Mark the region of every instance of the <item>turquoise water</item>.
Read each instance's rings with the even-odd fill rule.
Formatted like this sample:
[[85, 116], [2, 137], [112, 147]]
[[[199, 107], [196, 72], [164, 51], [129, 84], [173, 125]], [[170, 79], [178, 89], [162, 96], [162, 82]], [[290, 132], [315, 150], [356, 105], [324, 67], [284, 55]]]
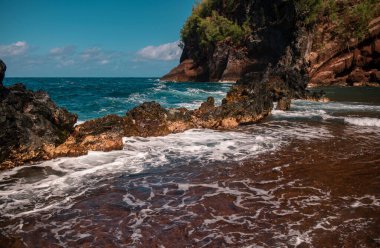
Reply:
[[197, 108], [209, 95], [214, 97], [219, 104], [232, 84], [208, 83], [177, 83], [159, 82], [157, 78], [5, 78], [4, 85], [11, 85], [18, 82], [24, 83], [28, 89], [46, 91], [58, 105], [66, 108], [70, 111], [78, 114], [78, 120], [83, 121], [99, 117], [109, 114], [114, 114], [123, 115], [132, 108], [146, 101], [155, 101], [166, 107], [185, 107], [191, 109]]

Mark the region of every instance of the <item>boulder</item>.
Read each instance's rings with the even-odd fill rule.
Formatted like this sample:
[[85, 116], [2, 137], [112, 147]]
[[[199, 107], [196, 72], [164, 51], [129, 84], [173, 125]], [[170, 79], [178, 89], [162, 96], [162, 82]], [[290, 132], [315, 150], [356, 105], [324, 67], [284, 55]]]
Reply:
[[375, 69], [371, 71], [370, 74], [369, 81], [372, 83], [380, 83], [380, 71], [376, 69]]
[[277, 103], [276, 109], [279, 110], [286, 111], [290, 109], [291, 101], [291, 99], [287, 97], [283, 97], [279, 99]]
[[0, 59], [0, 89], [3, 85], [3, 80], [5, 76], [5, 73], [7, 68], [5, 63]]
[[356, 83], [364, 83], [368, 81], [364, 71], [362, 69], [358, 68], [357, 68], [351, 72], [347, 78], [347, 83], [350, 85], [355, 85], [353, 84], [360, 85]]
[[44, 148], [54, 147], [64, 142], [74, 129], [74, 125], [77, 120], [77, 115], [69, 113], [66, 109], [57, 107], [50, 98], [47, 93], [40, 91], [34, 92], [26, 89], [24, 85], [19, 84], [9, 87], [4, 87], [3, 93], [0, 97], [0, 169], [9, 168], [29, 162], [46, 159], [50, 158]]

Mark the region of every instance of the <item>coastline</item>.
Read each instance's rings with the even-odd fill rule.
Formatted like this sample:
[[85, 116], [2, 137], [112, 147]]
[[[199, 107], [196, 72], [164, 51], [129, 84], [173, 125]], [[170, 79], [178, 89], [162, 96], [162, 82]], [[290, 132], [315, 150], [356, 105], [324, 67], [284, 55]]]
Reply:
[[[172, 139], [168, 137], [141, 139], [140, 144], [151, 153], [163, 154], [162, 150], [153, 150], [160, 147], [177, 158], [172, 166], [152, 166], [144, 169], [124, 167], [115, 161], [108, 159], [108, 164], [94, 164], [62, 177], [66, 180], [78, 183], [73, 190], [79, 194], [71, 197], [69, 202], [61, 201], [62, 196], [58, 195], [56, 204], [46, 210], [44, 205], [25, 216], [20, 208], [20, 216], [12, 219], [6, 214], [0, 224], [5, 231], [0, 238], [1, 242], [11, 247], [18, 242], [46, 246], [56, 242], [56, 230], [60, 230], [59, 240], [62, 244], [73, 245], [73, 238], [84, 244], [102, 245], [96, 233], [114, 230], [115, 235], [107, 235], [107, 243], [115, 247], [122, 243], [143, 246], [151, 244], [153, 235], [158, 244], [170, 247], [174, 238], [183, 245], [196, 246], [219, 244], [232, 245], [229, 240], [240, 245], [266, 244], [327, 246], [352, 244], [374, 247], [378, 246], [379, 200], [377, 176], [380, 168], [376, 162], [380, 159], [377, 152], [380, 148], [380, 133], [364, 127], [357, 136], [358, 126], [342, 127], [342, 123], [326, 123], [326, 129], [320, 129], [313, 120], [301, 120], [289, 126], [283, 126], [273, 138], [286, 131], [290, 136], [278, 147], [258, 154], [243, 160], [223, 159], [217, 161], [207, 160], [192, 160], [191, 164], [185, 156], [182, 161], [176, 152], [178, 147], [173, 141], [184, 142], [203, 136], [203, 142], [209, 139], [203, 133], [197, 134], [190, 132], [185, 138]], [[71, 168], [70, 163], [83, 167], [86, 162], [101, 160], [99, 156], [109, 157], [110, 153], [95, 153], [82, 158], [70, 159], [59, 159], [29, 169], [37, 172], [41, 170], [49, 173], [42, 178], [42, 183], [60, 179], [49, 175], [50, 166], [54, 175], [64, 168]], [[269, 118], [259, 124], [245, 127], [237, 133], [246, 133], [250, 130], [264, 131], [255, 135], [257, 141], [261, 140], [269, 129], [275, 130]], [[10, 180], [26, 173], [27, 167], [20, 167]], [[34, 223], [44, 220], [45, 227], [35, 228]], [[123, 239], [119, 240], [115, 234], [122, 230]], [[80, 237], [75, 235], [86, 232], [92, 236]], [[24, 225], [19, 229], [19, 217], [24, 220]], [[92, 188], [82, 193], [88, 182]], [[140, 139], [135, 139], [128, 144], [132, 146]], [[104, 181], [111, 183], [112, 187], [104, 186]], [[209, 152], [216, 151], [216, 146], [209, 148]], [[299, 129], [292, 130], [295, 126], [302, 123]], [[209, 235], [216, 235], [209, 239], [202, 239]], [[216, 141], [217, 133], [211, 133]], [[135, 157], [134, 163], [142, 162]], [[96, 177], [103, 180], [92, 182]], [[64, 187], [52, 192], [59, 193]], [[36, 239], [43, 234], [45, 239]], [[184, 146], [186, 155], [189, 147]], [[247, 137], [247, 141], [256, 139]]]

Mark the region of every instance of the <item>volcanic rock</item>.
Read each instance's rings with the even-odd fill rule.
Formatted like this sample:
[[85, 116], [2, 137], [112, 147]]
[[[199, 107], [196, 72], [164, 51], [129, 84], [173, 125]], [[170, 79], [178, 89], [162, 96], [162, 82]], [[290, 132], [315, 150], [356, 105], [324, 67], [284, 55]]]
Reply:
[[63, 143], [73, 130], [74, 125], [77, 120], [77, 116], [62, 108], [57, 107], [47, 94], [41, 91], [34, 92], [26, 89], [24, 85], [19, 84], [9, 87], [5, 87], [1, 88], [0, 101], [0, 169], [13, 167], [27, 162], [48, 159], [45, 148]]

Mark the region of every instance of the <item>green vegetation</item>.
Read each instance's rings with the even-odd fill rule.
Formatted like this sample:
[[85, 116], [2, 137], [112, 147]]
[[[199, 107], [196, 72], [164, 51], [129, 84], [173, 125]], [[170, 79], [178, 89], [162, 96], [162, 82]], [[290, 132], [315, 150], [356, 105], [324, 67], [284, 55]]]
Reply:
[[363, 39], [367, 34], [369, 21], [377, 15], [375, 14], [380, 14], [378, 8], [377, 9], [378, 0], [343, 0], [338, 3], [336, 0], [294, 0], [297, 12], [305, 18], [305, 25], [312, 25], [320, 20], [327, 20], [336, 25], [336, 35], [344, 39], [354, 38]]
[[323, 0], [294, 0], [295, 5], [297, 13], [305, 18], [305, 23], [308, 25], [316, 21], [318, 17], [322, 11], [324, 6], [323, 5]]
[[[197, 5], [193, 10], [192, 15], [189, 17], [181, 31], [181, 38], [182, 42], [194, 41], [196, 40], [201, 48], [205, 49], [227, 39], [236, 44], [238, 44], [247, 36], [252, 32], [249, 25], [248, 20], [241, 25], [238, 24], [219, 14], [215, 9], [222, 2], [219, 0], [204, 0]], [[226, 4], [228, 6], [233, 4], [235, 0], [229, 0]]]
[[186, 44], [186, 46], [193, 59], [203, 59], [219, 42], [228, 41], [236, 45], [244, 45], [244, 43], [254, 30], [275, 22], [275, 20], [282, 20], [286, 14], [280, 6], [284, 6], [294, 5], [298, 18], [304, 21], [305, 26], [311, 29], [316, 24], [326, 23], [331, 28], [330, 32], [335, 36], [347, 42], [352, 38], [363, 39], [368, 33], [368, 22], [380, 13], [377, 6], [380, 0], [291, 0], [273, 1], [273, 11], [274, 17], [266, 10], [264, 10], [264, 4], [260, 9], [252, 10], [246, 13], [236, 11], [243, 6], [253, 6], [246, 2], [244, 3], [239, 0], [199, 0], [193, 9], [192, 14], [185, 23], [181, 31], [181, 36], [182, 44]]
[[[348, 14], [351, 18], [350, 22], [355, 24], [352, 28], [351, 32], [353, 33], [355, 37], [362, 38], [367, 34], [368, 26], [368, 24], [372, 18], [374, 18], [378, 11], [378, 9], [376, 9], [376, 5], [378, 4], [378, 0], [362, 0], [360, 3], [354, 6], [350, 9]], [[343, 23], [344, 26], [347, 23]]]

